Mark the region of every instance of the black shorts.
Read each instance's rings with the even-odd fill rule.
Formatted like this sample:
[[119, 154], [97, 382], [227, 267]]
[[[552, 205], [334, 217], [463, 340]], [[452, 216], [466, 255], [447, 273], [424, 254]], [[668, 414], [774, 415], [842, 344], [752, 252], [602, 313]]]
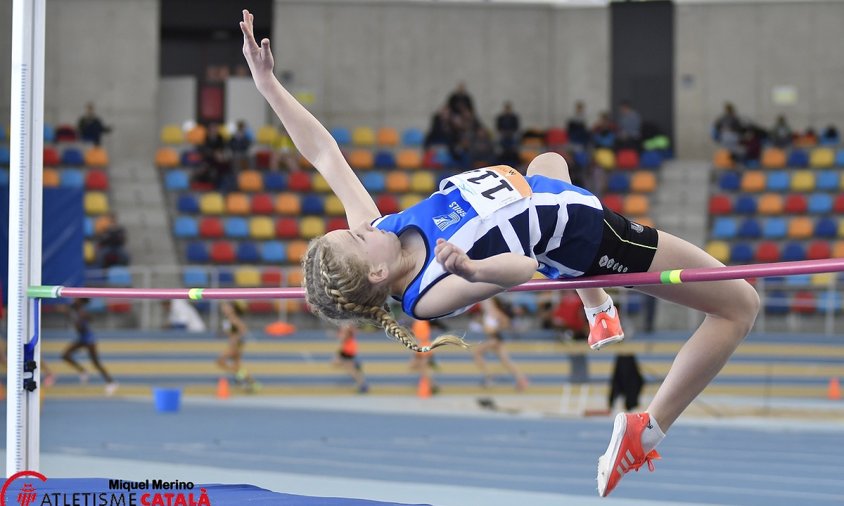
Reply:
[[604, 207], [604, 226], [602, 238], [598, 251], [591, 265], [583, 276], [589, 276], [630, 272], [647, 272], [651, 266], [658, 244], [658, 234], [656, 229], [636, 223], [617, 213]]

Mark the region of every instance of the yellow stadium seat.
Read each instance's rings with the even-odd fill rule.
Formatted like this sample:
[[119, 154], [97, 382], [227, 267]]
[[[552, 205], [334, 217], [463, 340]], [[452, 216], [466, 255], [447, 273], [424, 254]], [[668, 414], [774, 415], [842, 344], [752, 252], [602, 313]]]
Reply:
[[206, 140], [207, 133], [207, 129], [202, 125], [199, 124], [194, 126], [187, 132], [185, 136], [185, 140], [189, 143], [196, 146], [204, 144]]
[[215, 192], [212, 192], [201, 195], [199, 203], [200, 211], [203, 214], [216, 215], [223, 214], [225, 209], [224, 200], [221, 194]]
[[326, 215], [331, 216], [343, 216], [345, 212], [344, 206], [338, 197], [334, 195], [328, 195], [325, 200], [325, 211]]
[[399, 145], [399, 135], [398, 131], [394, 128], [388, 127], [383, 127], [378, 130], [377, 135], [377, 145], [385, 147], [393, 147]]
[[844, 237], [844, 220], [839, 220], [838, 227], [838, 237]]
[[792, 173], [790, 188], [794, 191], [803, 192], [813, 191], [815, 187], [815, 174], [808, 170], [797, 170]]
[[410, 190], [417, 193], [431, 193], [434, 191], [436, 184], [435, 178], [432, 172], [428, 171], [421, 171], [412, 173], [410, 183]]
[[238, 173], [238, 186], [241, 191], [248, 192], [261, 192], [264, 188], [262, 175], [257, 170], [246, 170]]
[[246, 215], [251, 213], [250, 202], [249, 196], [243, 193], [230, 193], [226, 195], [225, 204], [226, 213], [234, 215]]
[[103, 168], [109, 166], [109, 158], [105, 149], [101, 147], [92, 147], [85, 151], [84, 156], [85, 164], [87, 167], [98, 168]]
[[308, 216], [301, 219], [300, 224], [300, 233], [303, 238], [310, 239], [323, 235], [325, 232], [325, 222], [322, 217], [312, 216]]
[[595, 150], [594, 157], [594, 161], [596, 165], [605, 169], [609, 169], [614, 168], [616, 164], [615, 160], [615, 156], [614, 152], [610, 149], [606, 148], [600, 148]]
[[109, 212], [109, 206], [106, 194], [101, 192], [87, 192], [84, 196], [84, 205], [85, 213], [89, 215], [97, 215]]
[[223, 124], [221, 124], [217, 126], [218, 135], [219, 134], [221, 138], [225, 141], [229, 141], [232, 137], [231, 132], [227, 126]]
[[262, 145], [273, 147], [276, 143], [280, 135], [278, 131], [275, 126], [271, 125], [264, 125], [258, 129], [256, 136], [256, 140], [257, 144]]
[[264, 216], [250, 218], [249, 225], [250, 238], [265, 240], [274, 238], [275, 236], [274, 222], [270, 217]]
[[420, 202], [425, 198], [424, 196], [415, 194], [409, 194], [401, 197], [400, 202], [400, 209], [403, 210], [407, 209]]
[[355, 149], [350, 152], [348, 161], [350, 166], [355, 169], [371, 169], [374, 164], [374, 156], [372, 151], [364, 149]]
[[83, 246], [83, 254], [85, 263], [90, 263], [94, 262], [95, 258], [95, 247], [92, 241], [84, 241]]
[[733, 168], [735, 164], [731, 154], [728, 150], [724, 149], [718, 149], [713, 156], [713, 166], [717, 169], [728, 169]]
[[374, 146], [376, 142], [376, 135], [373, 129], [368, 127], [358, 127], [353, 130], [352, 135], [352, 141], [353, 145], [358, 146]]
[[161, 143], [168, 144], [175, 145], [184, 143], [184, 135], [181, 126], [174, 124], [163, 125], [160, 136]]
[[835, 162], [835, 152], [832, 148], [822, 147], [820, 148], [816, 148], [811, 151], [810, 158], [810, 167], [817, 168], [823, 168], [832, 167]]
[[811, 275], [810, 281], [812, 286], [828, 286], [834, 283], [836, 278], [835, 273], [818, 273]]
[[790, 219], [788, 226], [788, 230], [787, 237], [795, 239], [806, 239], [812, 237], [813, 233], [814, 224], [812, 219], [807, 217], [795, 217]]
[[766, 186], [766, 176], [763, 172], [756, 170], [752, 170], [744, 173], [741, 180], [741, 191], [754, 193], [763, 191]]
[[95, 234], [99, 234], [103, 232], [112, 224], [112, 219], [108, 216], [101, 216], [96, 219], [94, 226], [94, 230]]
[[234, 277], [235, 285], [242, 287], [256, 287], [261, 285], [260, 271], [253, 267], [240, 267], [235, 270]]
[[311, 181], [312, 189], [317, 192], [328, 193], [332, 191], [330, 186], [322, 175], [318, 173], [312, 175]]
[[779, 148], [775, 148], [765, 148], [762, 153], [761, 162], [762, 167], [767, 168], [780, 168], [785, 167], [787, 157], [785, 151]]
[[396, 156], [396, 164], [398, 168], [405, 169], [416, 169], [422, 167], [422, 153], [417, 149], [400, 149]]
[[43, 171], [42, 179], [42, 183], [44, 187], [58, 187], [60, 184], [60, 173], [58, 170], [45, 168]]
[[174, 149], [169, 147], [162, 147], [157, 150], [155, 157], [155, 166], [162, 168], [172, 168], [180, 166], [180, 160], [178, 152]]
[[402, 171], [389, 172], [386, 177], [385, 186], [387, 192], [394, 193], [407, 193], [410, 188], [410, 179], [407, 173]]
[[782, 195], [769, 193], [760, 196], [758, 200], [757, 212], [762, 215], [775, 215], [782, 214], [784, 205]]
[[302, 259], [307, 251], [308, 243], [307, 241], [299, 240], [295, 240], [288, 243], [287, 248], [288, 261], [292, 263], [299, 263]]
[[637, 171], [632, 175], [630, 188], [632, 192], [650, 193], [656, 190], [657, 182], [656, 175], [650, 171]]
[[[832, 258], [844, 258], [844, 241], [836, 241], [833, 246], [832, 251]], [[842, 236], [841, 232], [841, 228], [839, 225], [839, 237]]]
[[295, 146], [289, 136], [283, 133], [279, 133], [273, 146], [277, 149], [281, 149], [283, 151], [289, 151], [293, 150]]
[[300, 214], [301, 210], [301, 202], [299, 196], [293, 193], [283, 193], [278, 195], [275, 202], [276, 211], [280, 214], [290, 216], [295, 216]]
[[623, 203], [623, 214], [630, 216], [636, 216], [647, 215], [649, 211], [649, 200], [647, 196], [640, 194], [630, 194], [625, 197]]
[[726, 242], [722, 241], [712, 241], [707, 244], [706, 248], [706, 252], [719, 261], [723, 263], [727, 263], [729, 259], [730, 255], [730, 247]]

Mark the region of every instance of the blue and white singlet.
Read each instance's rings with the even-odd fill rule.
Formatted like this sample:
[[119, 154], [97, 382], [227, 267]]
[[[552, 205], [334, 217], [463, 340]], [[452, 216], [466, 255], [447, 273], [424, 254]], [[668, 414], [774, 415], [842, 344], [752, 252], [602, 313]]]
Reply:
[[[435, 258], [434, 250], [438, 239], [442, 238], [465, 250], [470, 259], [482, 259], [506, 252], [518, 253], [535, 259], [539, 262], [538, 272], [550, 278], [580, 277], [591, 265], [601, 242], [603, 230], [603, 208], [598, 198], [585, 190], [563, 181], [537, 175], [524, 178], [509, 167], [498, 166], [471, 171], [453, 176], [441, 182], [439, 191], [417, 204], [399, 213], [381, 217], [372, 222], [376, 228], [399, 235], [410, 229], [416, 230], [424, 239], [427, 252], [424, 266], [405, 291], [400, 301], [405, 314], [416, 317], [414, 309], [422, 295], [449, 274]], [[468, 309], [464, 308], [439, 317], [453, 316]], [[510, 179], [512, 175], [521, 180], [521, 188]], [[503, 177], [503, 169], [508, 171], [507, 177]]]

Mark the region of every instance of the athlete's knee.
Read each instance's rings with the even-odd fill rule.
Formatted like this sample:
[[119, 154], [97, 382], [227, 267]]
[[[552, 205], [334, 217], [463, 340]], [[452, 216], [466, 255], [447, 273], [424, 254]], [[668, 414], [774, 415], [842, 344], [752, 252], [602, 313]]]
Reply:
[[741, 281], [736, 283], [735, 290], [729, 304], [725, 300], [724, 316], [732, 322], [738, 327], [742, 334], [748, 333], [753, 326], [760, 309], [761, 305], [760, 297], [754, 288], [747, 281]]

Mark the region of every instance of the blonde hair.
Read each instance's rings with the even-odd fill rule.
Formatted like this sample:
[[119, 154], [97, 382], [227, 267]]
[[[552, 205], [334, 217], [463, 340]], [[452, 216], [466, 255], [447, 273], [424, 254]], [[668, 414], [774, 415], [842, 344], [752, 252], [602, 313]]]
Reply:
[[368, 322], [384, 328], [387, 335], [399, 342], [412, 351], [423, 353], [444, 345], [453, 344], [467, 349], [468, 345], [459, 337], [454, 335], [444, 335], [437, 338], [428, 346], [419, 346], [414, 335], [410, 330], [399, 324], [385, 304], [389, 294], [387, 286], [373, 286], [368, 279], [368, 266], [353, 255], [341, 255], [332, 250], [330, 244], [324, 236], [312, 240], [303, 259], [304, 284], [307, 303], [318, 316], [339, 323], [345, 321]]

